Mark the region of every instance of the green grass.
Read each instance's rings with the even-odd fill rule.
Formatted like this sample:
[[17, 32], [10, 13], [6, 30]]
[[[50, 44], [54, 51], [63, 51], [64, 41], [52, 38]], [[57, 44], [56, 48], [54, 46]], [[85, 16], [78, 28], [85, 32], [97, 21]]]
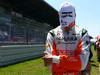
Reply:
[[[38, 59], [27, 61], [22, 62], [17, 64], [11, 65], [5, 67], [1, 67], [0, 70], [0, 75], [50, 75], [50, 71], [48, 71], [47, 67], [44, 67], [43, 60], [40, 58]], [[99, 68], [98, 64], [99, 65], [98, 61], [97, 63], [96, 52], [92, 46], [93, 55], [93, 56], [92, 60], [95, 61], [91, 63], [92, 67], [91, 71], [91, 75], [100, 75], [99, 72], [98, 68]]]
[[5, 67], [0, 68], [0, 75], [47, 75], [47, 72], [49, 75], [50, 71], [49, 73], [46, 66], [45, 68], [42, 60], [43, 59], [35, 59], [37, 60], [32, 60], [23, 62], [18, 64], [12, 65]]
[[93, 45], [92, 47], [93, 57], [92, 58], [93, 62], [91, 62], [91, 67], [92, 65], [91, 71], [91, 75], [100, 75], [99, 68], [99, 62], [98, 64], [97, 59], [96, 50], [95, 52]]

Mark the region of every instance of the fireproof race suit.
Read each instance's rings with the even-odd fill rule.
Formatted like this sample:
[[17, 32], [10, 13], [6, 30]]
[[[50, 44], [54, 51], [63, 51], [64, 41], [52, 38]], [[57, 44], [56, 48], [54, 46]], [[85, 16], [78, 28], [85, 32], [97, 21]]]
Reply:
[[72, 29], [66, 31], [64, 30], [63, 29], [61, 26], [59, 26], [54, 29], [50, 30], [47, 36], [46, 45], [46, 52], [52, 55], [53, 60], [51, 64], [50, 63], [51, 70], [53, 73], [53, 75], [77, 75], [78, 72], [85, 69], [88, 62], [89, 54], [89, 37], [87, 31], [84, 29], [80, 29], [79, 27], [75, 26], [71, 28]]

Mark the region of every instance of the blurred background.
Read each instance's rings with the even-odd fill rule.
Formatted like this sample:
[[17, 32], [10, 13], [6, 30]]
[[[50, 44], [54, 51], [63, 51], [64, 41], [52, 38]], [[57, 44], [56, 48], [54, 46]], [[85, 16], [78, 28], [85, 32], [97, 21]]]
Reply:
[[58, 25], [57, 18], [56, 20], [57, 12], [54, 8], [49, 5], [43, 0], [0, 0], [0, 45], [21, 44], [28, 44], [45, 43], [46, 37], [47, 32], [52, 28], [56, 26], [54, 25]]

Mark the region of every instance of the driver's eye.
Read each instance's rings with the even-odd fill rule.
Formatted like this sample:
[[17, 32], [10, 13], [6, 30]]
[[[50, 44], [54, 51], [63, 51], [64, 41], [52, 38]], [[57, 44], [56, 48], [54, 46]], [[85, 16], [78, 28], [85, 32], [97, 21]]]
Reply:
[[74, 17], [71, 15], [62, 15], [61, 17], [63, 18], [68, 17]]
[[60, 16], [63, 18], [68, 17], [65, 15]]
[[61, 15], [62, 18], [69, 17], [73, 17], [72, 14], [72, 12], [62, 12], [62, 17]]

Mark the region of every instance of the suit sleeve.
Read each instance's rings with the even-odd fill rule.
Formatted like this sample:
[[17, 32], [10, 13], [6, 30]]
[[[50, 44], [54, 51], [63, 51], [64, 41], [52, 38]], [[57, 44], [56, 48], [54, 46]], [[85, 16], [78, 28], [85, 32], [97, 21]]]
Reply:
[[82, 41], [82, 50], [80, 55], [82, 64], [82, 69], [83, 71], [86, 67], [88, 63], [89, 59], [90, 51], [89, 52], [90, 46], [90, 41], [89, 36], [87, 32], [88, 31], [84, 31], [81, 39]]
[[52, 55], [52, 63], [59, 63], [60, 62], [59, 57], [60, 56], [56, 56], [56, 55], [54, 52], [55, 55], [51, 54], [53, 53], [54, 46], [54, 42], [55, 38], [54, 39], [54, 34], [51, 30], [47, 35], [46, 44], [46, 51], [44, 51], [50, 55]]

